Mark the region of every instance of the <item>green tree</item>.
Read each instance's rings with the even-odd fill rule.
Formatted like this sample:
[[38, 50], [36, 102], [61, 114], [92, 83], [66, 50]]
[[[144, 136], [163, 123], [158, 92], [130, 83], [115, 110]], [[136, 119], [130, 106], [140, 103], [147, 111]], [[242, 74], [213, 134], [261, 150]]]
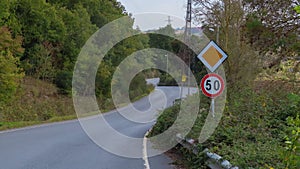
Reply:
[[9, 10], [9, 2], [11, 1], [7, 0], [3, 0], [0, 4], [0, 26], [3, 26], [5, 22], [6, 22], [10, 15]]
[[59, 14], [62, 19], [64, 24], [66, 28], [66, 34], [62, 42], [61, 61], [64, 64], [60, 66], [61, 69], [72, 70], [75, 62], [80, 51], [80, 50], [85, 43], [88, 39], [97, 29], [97, 27], [90, 22], [90, 17], [88, 13], [84, 7], [80, 4], [74, 6], [74, 9], [70, 10], [67, 10], [63, 8], [60, 9]]
[[[175, 41], [173, 37], [175, 36], [175, 31], [170, 24], [166, 26], [160, 28], [153, 33], [149, 33], [149, 46], [152, 48], [162, 49], [167, 51], [175, 53], [179, 53], [179, 50], [181, 46], [179, 42], [178, 44], [177, 41]], [[176, 83], [174, 79], [168, 74], [160, 70], [159, 69], [160, 77], [160, 84], [163, 85], [176, 85]], [[153, 63], [157, 65], [157, 67], [166, 67], [167, 69], [167, 65], [169, 65], [172, 63], [167, 63], [167, 55], [165, 55], [166, 59], [165, 58], [165, 62], [158, 61], [156, 58]], [[158, 56], [161, 57], [163, 56]]]
[[[154, 34], [151, 34], [150, 32], [149, 37], [150, 38], [149, 45], [153, 48], [155, 48], [167, 50], [171, 52], [174, 51], [172, 44], [174, 40], [173, 38], [170, 38], [175, 36], [175, 31], [170, 24], [165, 27], [163, 27], [154, 32]], [[169, 37], [165, 35], [169, 35], [171, 37]]]
[[107, 23], [122, 16], [126, 16], [125, 9], [121, 4], [121, 3], [115, 0], [74, 0], [49, 0], [49, 3], [54, 4], [56, 4], [66, 8], [70, 10], [72, 10], [76, 8], [76, 6], [81, 5], [86, 9], [90, 17], [90, 21], [94, 24], [99, 28], [103, 26]]
[[262, 67], [260, 64], [257, 54], [245, 40], [245, 31], [243, 28], [245, 25], [245, 19], [246, 13], [243, 4], [238, 0], [225, 0], [219, 1], [203, 0], [205, 1], [196, 0], [195, 4], [197, 8], [195, 9], [196, 13], [196, 19], [203, 24], [204, 33], [208, 35], [210, 39], [216, 40], [217, 34], [219, 34], [219, 44], [225, 51], [229, 56], [225, 63], [227, 74], [227, 81], [230, 87], [239, 89], [241, 86], [250, 85], [255, 79]]
[[[44, 60], [47, 58], [40, 58], [43, 57], [49, 57], [49, 65], [53, 65], [53, 64], [58, 57], [58, 54], [60, 51], [61, 44], [65, 36], [66, 31], [63, 23], [60, 17], [58, 17], [56, 8], [41, 0], [37, 1], [25, 0], [20, 0], [16, 1], [12, 1], [12, 5], [11, 9], [12, 15], [16, 17], [19, 21], [21, 26], [21, 32], [17, 32], [24, 37], [23, 47], [25, 48], [25, 53], [21, 59], [23, 66], [25, 70], [28, 75], [34, 75], [40, 77], [38, 74], [39, 69], [35, 68], [40, 66], [39, 60]], [[53, 76], [48, 77], [42, 77], [45, 78], [53, 78]]]
[[[100, 66], [97, 74], [97, 78], [96, 83], [98, 94], [100, 94], [105, 97], [110, 97], [111, 95], [111, 90], [112, 76], [113, 76], [116, 69], [125, 58], [138, 51], [143, 49], [148, 48], [149, 39], [148, 36], [142, 35], [138, 35], [140, 36], [135, 36], [124, 40], [118, 43], [104, 58], [104, 62]], [[144, 89], [147, 83], [142, 83], [145, 81], [145, 77], [141, 78], [142, 75], [138, 75], [140, 76], [135, 79], [136, 82], [142, 79], [142, 80], [139, 87], [135, 86], [136, 87], [130, 89], [134, 90], [131, 92], [133, 93], [138, 90], [146, 92], [140, 88]], [[128, 68], [131, 68], [137, 65], [140, 65], [141, 62], [149, 64], [153, 63], [151, 59], [141, 61], [137, 57], [135, 61], [131, 63], [126, 63], [128, 64]], [[119, 79], [118, 82], [122, 82], [121, 78], [124, 78], [124, 80], [129, 80], [124, 77], [126, 77], [126, 71], [124, 71], [125, 74], [121, 74]], [[131, 24], [132, 25], [128, 27], [132, 27], [133, 23], [132, 20], [127, 24]], [[120, 85], [120, 89], [121, 89], [125, 90]], [[137, 31], [135, 30], [128, 30], [131, 31]]]
[[0, 30], [0, 104], [9, 101], [9, 100], [15, 93], [19, 85], [20, 80], [23, 76], [23, 74], [20, 68], [18, 67], [19, 63], [19, 59], [18, 55], [22, 54], [23, 50], [21, 47], [21, 42], [22, 42], [20, 37], [13, 39], [9, 30], [5, 27], [1, 27]]
[[263, 60], [267, 63], [265, 67], [271, 68], [275, 66], [278, 67], [282, 60], [290, 59], [297, 57], [300, 50], [300, 43], [298, 39], [299, 26], [300, 22], [299, 18], [300, 16], [297, 12], [297, 6], [295, 7], [299, 2], [292, 0], [287, 0], [283, 1], [279, 0], [275, 0], [271, 2], [266, 0], [262, 0], [252, 1], [248, 0], [244, 2], [244, 9], [247, 13], [246, 28], [246, 35], [250, 41], [250, 44], [264, 56]]

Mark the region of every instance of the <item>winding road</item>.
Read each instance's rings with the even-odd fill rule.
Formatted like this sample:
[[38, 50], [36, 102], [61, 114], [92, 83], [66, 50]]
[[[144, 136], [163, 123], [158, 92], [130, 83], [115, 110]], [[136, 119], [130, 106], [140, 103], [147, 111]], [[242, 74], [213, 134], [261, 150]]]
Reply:
[[[94, 143], [83, 130], [78, 120], [69, 121], [42, 125], [19, 129], [0, 132], [0, 169], [145, 169], [145, 159], [141, 158], [136, 159], [132, 158], [127, 158], [115, 155], [103, 149]], [[116, 110], [103, 115], [112, 127], [119, 132], [130, 137], [143, 138], [145, 134], [152, 126], [155, 122], [143, 123], [139, 123], [133, 122], [125, 118]], [[163, 92], [167, 100], [166, 106], [172, 105], [172, 102], [179, 97], [180, 91], [178, 87], [156, 87], [156, 90], [151, 94], [155, 97]], [[173, 167], [169, 164], [173, 161], [163, 154], [148, 159], [149, 163], [151, 169], [170, 169]], [[97, 130], [104, 136], [106, 140], [110, 140], [110, 144], [120, 147], [126, 147], [128, 143], [118, 140], [101, 128]], [[149, 110], [150, 103], [149, 96], [134, 103], [134, 107], [139, 110]], [[156, 99], [157, 103], [161, 100]], [[144, 150], [141, 146], [141, 152]], [[154, 114], [158, 112], [151, 112]]]

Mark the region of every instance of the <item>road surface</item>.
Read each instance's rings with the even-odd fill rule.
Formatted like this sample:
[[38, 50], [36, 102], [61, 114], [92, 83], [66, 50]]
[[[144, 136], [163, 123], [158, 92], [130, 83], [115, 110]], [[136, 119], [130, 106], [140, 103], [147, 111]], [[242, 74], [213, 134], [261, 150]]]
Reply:
[[[15, 130], [0, 132], [0, 169], [143, 169], [145, 162], [143, 159], [135, 159], [122, 157], [109, 153], [95, 144], [87, 135], [81, 127], [78, 120], [50, 124]], [[110, 123], [112, 127], [122, 133], [131, 137], [143, 138], [145, 134], [154, 123], [139, 124], [126, 119], [116, 111], [114, 111], [104, 115], [106, 120]], [[171, 169], [171, 160], [165, 155], [160, 155], [158, 156], [149, 158], [150, 169]], [[168, 101], [167, 106], [170, 106], [175, 99], [179, 97], [179, 89], [176, 87], [159, 87], [152, 93], [160, 92], [164, 92]], [[127, 143], [123, 143], [116, 139], [100, 129], [98, 130], [113, 144], [119, 147], [126, 147]], [[134, 104], [138, 110], [149, 109], [149, 99], [146, 97]]]

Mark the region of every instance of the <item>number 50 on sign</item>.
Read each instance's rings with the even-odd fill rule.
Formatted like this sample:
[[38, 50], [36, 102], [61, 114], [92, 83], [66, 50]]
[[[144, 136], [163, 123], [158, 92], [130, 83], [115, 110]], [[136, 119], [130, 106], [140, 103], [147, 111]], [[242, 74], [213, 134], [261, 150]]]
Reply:
[[201, 82], [201, 88], [204, 95], [211, 98], [215, 98], [222, 94], [223, 90], [224, 92], [225, 84], [223, 78], [219, 75], [214, 73], [210, 73], [203, 77], [202, 81]]

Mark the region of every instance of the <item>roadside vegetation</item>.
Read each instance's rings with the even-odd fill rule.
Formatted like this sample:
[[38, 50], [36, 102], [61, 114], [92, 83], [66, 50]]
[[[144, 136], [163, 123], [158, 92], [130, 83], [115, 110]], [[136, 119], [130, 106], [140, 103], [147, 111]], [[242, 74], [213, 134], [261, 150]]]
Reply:
[[[47, 122], [58, 121], [77, 118], [74, 110], [71, 96], [73, 69], [79, 53], [88, 38], [100, 28], [111, 21], [120, 17], [129, 15], [121, 4], [115, 0], [84, 0], [80, 1], [64, 0], [2, 0], [0, 6], [0, 130]], [[128, 38], [117, 45], [105, 56], [104, 61], [98, 70], [96, 82], [96, 94], [99, 102], [99, 106], [103, 113], [115, 108], [111, 98], [111, 82], [115, 69], [124, 58], [134, 52], [147, 47], [149, 39], [147, 36]], [[146, 95], [153, 90], [152, 86], [147, 85], [145, 80], [146, 74], [141, 72], [133, 80], [130, 90], [130, 99], [135, 100]]]
[[[299, 139], [300, 127], [300, 77], [299, 6], [299, 2], [292, 0], [275, 0], [271, 2], [266, 0], [258, 0], [254, 1], [226, 0], [215, 1], [209, 0], [194, 0], [194, 21], [201, 23], [203, 32], [211, 39], [216, 41], [227, 53], [229, 57], [224, 64], [226, 72], [228, 94], [226, 106], [221, 122], [212, 136], [204, 144], [198, 144], [200, 149], [208, 148], [213, 152], [219, 154], [241, 168], [282, 169], [297, 169], [300, 165]], [[121, 4], [115, 0], [83, 0], [79, 1], [67, 0], [2, 0], [0, 4], [0, 130], [57, 121], [67, 120], [76, 118], [71, 97], [73, 70], [78, 54], [88, 38], [96, 31], [107, 23], [123, 16], [130, 16]], [[160, 33], [175, 36], [175, 31], [170, 24], [151, 33], [137, 36], [126, 39], [119, 43], [105, 56], [104, 61], [99, 67], [96, 80], [96, 93], [100, 109], [105, 112], [115, 108], [111, 96], [111, 82], [115, 71], [120, 63], [128, 56], [142, 49], [151, 48], [164, 49], [180, 56], [186, 63], [188, 57], [182, 54], [189, 54], [193, 61], [191, 68], [198, 81], [207, 73], [204, 67], [193, 52], [178, 41], [166, 36], [155, 34]], [[153, 90], [153, 86], [146, 84], [145, 77], [161, 76], [160, 85], [178, 85], [172, 76], [162, 70], [146, 70], [135, 77], [130, 86], [129, 96], [132, 101], [140, 98], [148, 94]], [[180, 107], [180, 102], [163, 111], [153, 129], [151, 135], [159, 134], [169, 128], [176, 118]], [[205, 159], [202, 154], [196, 156], [179, 146], [173, 150], [182, 156], [183, 160], [176, 162], [188, 168], [194, 169], [205, 168]], [[189, 138], [197, 139], [209, 111], [210, 103], [209, 99], [201, 95], [200, 113], [192, 130], [188, 135]], [[154, 64], [168, 67], [168, 60], [162, 62], [154, 59], [148, 61]], [[193, 36], [191, 41], [202, 41], [199, 37]], [[196, 100], [191, 97], [186, 98], [185, 102], [192, 102]], [[136, 62], [128, 63], [128, 68], [139, 62], [138, 58]], [[141, 31], [136, 28], [131, 31]]]
[[[299, 165], [299, 133], [300, 125], [299, 123], [300, 101], [299, 85], [297, 88], [291, 88], [286, 82], [278, 81], [265, 81], [272, 84], [264, 87], [257, 91], [253, 88], [244, 89], [242, 93], [228, 94], [227, 104], [221, 121], [213, 135], [203, 144], [198, 144], [200, 150], [207, 148], [211, 151], [218, 154], [227, 159], [234, 165], [244, 168], [297, 168]], [[159, 118], [151, 134], [154, 135], [161, 133], [170, 127], [176, 119], [178, 113], [180, 108], [180, 102], [165, 110]], [[210, 100], [201, 95], [201, 101], [199, 109], [201, 110], [193, 128], [186, 138], [197, 140], [209, 111]], [[205, 167], [206, 158], [201, 153], [197, 156], [179, 146], [174, 149], [182, 155], [184, 160], [175, 162], [180, 164], [184, 163], [187, 168], [198, 168]], [[192, 96], [183, 101], [189, 102], [193, 102], [195, 96]]]
[[[238, 1], [224, 0], [220, 1], [196, 0], [195, 4], [195, 19], [203, 24], [204, 31], [209, 38], [217, 41], [218, 36], [219, 45], [228, 53], [229, 57], [225, 63], [227, 83], [227, 100], [222, 119], [213, 135], [202, 144], [196, 143], [200, 150], [207, 148], [212, 152], [219, 154], [236, 166], [243, 169], [297, 169], [300, 165], [300, 125], [299, 121], [300, 111], [300, 64], [299, 55], [300, 51], [299, 32], [299, 10], [294, 1]], [[178, 145], [171, 153], [179, 154], [180, 157], [175, 163], [184, 167], [194, 169], [207, 168], [205, 164], [207, 159], [200, 153], [196, 155]], [[151, 136], [161, 133], [170, 127], [176, 119], [180, 106], [180, 102], [163, 111], [152, 131]], [[210, 100], [201, 94], [200, 113], [193, 128], [187, 137], [197, 140], [210, 109]], [[189, 96], [181, 104], [193, 102], [195, 96]], [[200, 73], [195, 75], [203, 77]]]

